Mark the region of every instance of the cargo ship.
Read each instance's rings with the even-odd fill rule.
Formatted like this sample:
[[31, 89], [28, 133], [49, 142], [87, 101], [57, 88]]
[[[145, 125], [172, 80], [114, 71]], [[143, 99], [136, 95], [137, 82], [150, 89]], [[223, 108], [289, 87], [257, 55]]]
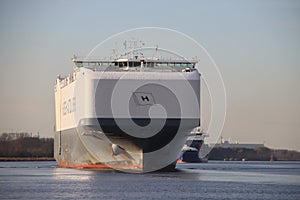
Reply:
[[74, 72], [64, 77], [58, 76], [54, 87], [55, 99], [55, 118], [54, 155], [59, 167], [80, 168], [112, 169], [136, 173], [150, 172], [165, 169], [170, 170], [174, 169], [182, 148], [190, 132], [196, 127], [200, 125], [200, 72], [194, 67], [199, 61], [195, 59], [146, 57], [140, 52], [130, 52], [114, 58], [104, 59], [80, 59], [75, 56], [72, 60], [74, 64]]

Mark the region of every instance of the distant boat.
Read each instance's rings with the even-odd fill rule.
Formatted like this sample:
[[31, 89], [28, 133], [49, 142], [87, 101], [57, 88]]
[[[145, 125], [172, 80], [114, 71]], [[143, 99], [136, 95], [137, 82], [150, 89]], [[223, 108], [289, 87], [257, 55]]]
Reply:
[[204, 138], [208, 135], [206, 134], [201, 132], [201, 131], [200, 127], [198, 127], [194, 129], [189, 136], [185, 144], [182, 149], [182, 153], [180, 157], [177, 162], [180, 163], [207, 163], [208, 161], [208, 156], [202, 157], [200, 151], [202, 146], [206, 144], [204, 144]]

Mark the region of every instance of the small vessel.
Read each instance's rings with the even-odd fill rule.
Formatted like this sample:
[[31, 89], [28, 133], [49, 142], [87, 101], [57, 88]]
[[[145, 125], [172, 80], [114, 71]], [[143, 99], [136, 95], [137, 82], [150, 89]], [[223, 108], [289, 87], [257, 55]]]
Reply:
[[191, 131], [200, 124], [200, 74], [195, 67], [198, 60], [194, 60], [154, 57], [146, 57], [140, 52], [132, 52], [114, 58], [104, 59], [80, 59], [74, 56], [73, 61], [75, 66], [73, 74], [64, 77], [58, 76], [54, 87], [55, 99], [55, 122], [54, 155], [59, 167], [82, 168], [115, 169], [134, 173], [147, 172], [165, 169], [174, 169], [182, 147]]
[[207, 163], [208, 161], [208, 157], [207, 153], [203, 158], [201, 155], [201, 151], [200, 153], [201, 148], [205, 150], [203, 147], [207, 146], [208, 145], [204, 144], [204, 138], [208, 136], [207, 134], [202, 132], [200, 128], [201, 127], [198, 127], [194, 129], [189, 136], [185, 144], [182, 149], [182, 153], [178, 161], [176, 162], [183, 163], [181, 162], [188, 163]]

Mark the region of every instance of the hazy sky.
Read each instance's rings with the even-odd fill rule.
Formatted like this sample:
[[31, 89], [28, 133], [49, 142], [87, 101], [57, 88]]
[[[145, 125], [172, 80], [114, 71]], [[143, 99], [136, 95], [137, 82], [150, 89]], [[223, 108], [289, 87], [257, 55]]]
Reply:
[[210, 1], [206, 2], [198, 1], [139, 1], [110, 1], [105, 2], [97, 1], [29, 1], [0, 0], [0, 92], [1, 96], [0, 113], [0, 132], [11, 131], [26, 131], [35, 133], [39, 131], [41, 136], [49, 137], [53, 135], [54, 115], [54, 99], [53, 88], [55, 79], [58, 74], [68, 74], [72, 72], [73, 65], [70, 59], [73, 54], [85, 56], [94, 46], [111, 35], [132, 28], [150, 26], [170, 28], [183, 32], [195, 39], [205, 47], [218, 65], [224, 80], [228, 101], [226, 121], [222, 135], [232, 141], [263, 143], [270, 147], [300, 150], [300, 25], [300, 1], [226, 1]]

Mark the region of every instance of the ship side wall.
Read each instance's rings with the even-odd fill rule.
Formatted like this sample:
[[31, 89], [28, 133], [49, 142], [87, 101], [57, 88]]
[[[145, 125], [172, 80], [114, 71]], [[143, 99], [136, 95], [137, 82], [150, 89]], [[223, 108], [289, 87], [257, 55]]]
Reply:
[[85, 148], [78, 136], [78, 124], [81, 118], [94, 118], [92, 106], [93, 104], [93, 93], [94, 89], [91, 81], [86, 75], [87, 70], [83, 68], [76, 73], [76, 79], [72, 82], [65, 85], [62, 83], [58, 83], [55, 87], [55, 125], [54, 148], [54, 156], [58, 162], [63, 163], [71, 163], [73, 164], [82, 162], [80, 161], [76, 161], [75, 157], [81, 157], [85, 160], [93, 160], [90, 155], [83, 156], [86, 152]]
[[[188, 133], [200, 123], [200, 75], [196, 72], [183, 73], [137, 72], [96, 72], [82, 67], [76, 74], [76, 80], [63, 87], [57, 85], [55, 91], [55, 113], [56, 117], [54, 149], [55, 158], [61, 166], [72, 166], [80, 164], [110, 163], [119, 162], [132, 163], [136, 166], [143, 166], [145, 171], [150, 171], [164, 167], [172, 163], [179, 157], [181, 148], [184, 144]], [[116, 146], [126, 152], [121, 155], [113, 151]]]

